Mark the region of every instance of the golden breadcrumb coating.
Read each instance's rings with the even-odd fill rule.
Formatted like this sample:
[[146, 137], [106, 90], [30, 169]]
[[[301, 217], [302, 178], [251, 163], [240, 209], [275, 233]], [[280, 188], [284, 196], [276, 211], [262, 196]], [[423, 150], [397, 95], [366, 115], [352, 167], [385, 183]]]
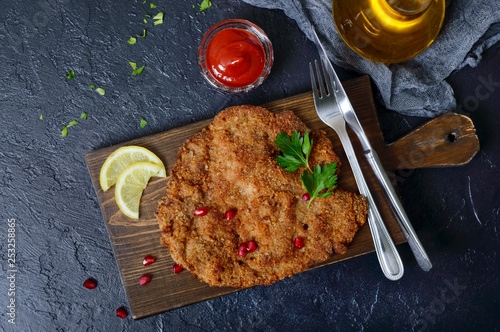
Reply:
[[[164, 195], [160, 202], [156, 214], [161, 232], [161, 243], [167, 246], [173, 259], [199, 279], [213, 286], [246, 287], [263, 284], [267, 285], [305, 270], [313, 265], [327, 260], [334, 253], [343, 254], [358, 230], [366, 221], [367, 208], [365, 199], [359, 195], [337, 189], [328, 198], [315, 198], [309, 209], [301, 197], [306, 191], [300, 179], [303, 167], [292, 173], [287, 173], [274, 159], [281, 153], [274, 142], [277, 134], [284, 132], [290, 135], [296, 130], [303, 134], [308, 128], [290, 111], [274, 114], [263, 108], [248, 105], [228, 108], [218, 114], [208, 128], [194, 135], [181, 147]], [[340, 169], [340, 162], [324, 132], [314, 132], [310, 135], [314, 142], [310, 158], [311, 169], [317, 164], [337, 162]], [[255, 241], [259, 249], [242, 257], [238, 255], [239, 244]], [[194, 216], [195, 209], [207, 207], [209, 212], [204, 216]], [[236, 215], [229, 221], [225, 219], [225, 211], [236, 208]], [[304, 240], [304, 247], [299, 249], [294, 246], [294, 240], [297, 236]]]

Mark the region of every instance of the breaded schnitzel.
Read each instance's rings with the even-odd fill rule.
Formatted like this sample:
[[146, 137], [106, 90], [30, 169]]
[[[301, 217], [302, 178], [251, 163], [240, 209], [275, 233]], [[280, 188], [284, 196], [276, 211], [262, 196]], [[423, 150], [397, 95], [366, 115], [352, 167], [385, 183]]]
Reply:
[[[305, 270], [313, 265], [327, 260], [333, 252], [343, 254], [359, 228], [365, 223], [367, 211], [366, 202], [362, 196], [339, 189], [333, 190], [333, 195], [326, 198], [316, 198], [309, 208], [301, 196], [306, 192], [300, 178], [303, 168], [288, 174], [274, 159], [281, 153], [274, 142], [277, 134], [284, 132], [290, 135], [296, 130], [303, 134], [308, 128], [290, 111], [275, 114], [263, 108], [248, 105], [228, 108], [218, 114], [208, 128], [192, 136], [182, 146], [168, 182], [165, 194], [159, 203], [156, 214], [161, 232], [161, 243], [167, 246], [174, 261], [181, 265], [199, 279], [213, 286], [246, 287], [263, 284], [267, 285]], [[309, 160], [312, 167], [334, 162], [340, 162], [324, 132], [312, 132], [313, 147]], [[257, 245], [257, 249], [239, 256], [239, 246], [251, 242]], [[293, 244], [296, 238], [303, 240], [303, 247], [299, 249]], [[195, 215], [195, 209], [206, 208], [206, 215]], [[230, 220], [225, 219], [227, 210], [236, 212]]]

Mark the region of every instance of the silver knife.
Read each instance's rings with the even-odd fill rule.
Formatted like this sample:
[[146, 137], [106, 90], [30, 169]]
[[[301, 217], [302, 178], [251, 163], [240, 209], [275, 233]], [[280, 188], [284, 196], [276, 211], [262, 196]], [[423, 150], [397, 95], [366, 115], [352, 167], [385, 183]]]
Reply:
[[371, 145], [358, 119], [348, 98], [336, 73], [314, 29], [312, 29], [321, 58], [329, 75], [333, 80], [334, 84], [333, 88], [337, 103], [345, 120], [357, 135], [364, 150], [364, 154], [375, 174], [385, 194], [388, 198], [391, 207], [395, 214], [405, 236], [418, 264], [424, 271], [428, 271], [432, 268], [432, 264], [425, 250], [420, 242], [398, 197], [383, 167], [377, 154]]

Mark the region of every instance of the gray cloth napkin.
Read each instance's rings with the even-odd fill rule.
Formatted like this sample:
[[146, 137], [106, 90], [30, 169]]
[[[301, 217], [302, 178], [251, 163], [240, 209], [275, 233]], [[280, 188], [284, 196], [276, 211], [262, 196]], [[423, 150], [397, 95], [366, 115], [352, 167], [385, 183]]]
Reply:
[[432, 117], [456, 108], [456, 103], [451, 86], [445, 80], [450, 74], [466, 65], [474, 67], [479, 63], [483, 51], [500, 40], [500, 0], [452, 0], [447, 4], [444, 24], [437, 38], [429, 48], [414, 58], [403, 63], [387, 65], [366, 60], [350, 49], [342, 40], [334, 24], [331, 7], [331, 0], [242, 0], [248, 3], [260, 7], [283, 10], [287, 16], [295, 20], [300, 28], [310, 40], [314, 40], [311, 31], [311, 24], [316, 30], [331, 60], [338, 65], [370, 76], [380, 91], [382, 100], [387, 108], [407, 115]]

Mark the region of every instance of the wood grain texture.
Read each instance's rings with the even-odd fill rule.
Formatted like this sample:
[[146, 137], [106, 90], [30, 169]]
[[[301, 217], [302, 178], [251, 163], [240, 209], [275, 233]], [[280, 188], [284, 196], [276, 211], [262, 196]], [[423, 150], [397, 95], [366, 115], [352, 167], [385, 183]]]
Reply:
[[[114, 196], [114, 187], [104, 193], [100, 188], [99, 179], [100, 168], [109, 154], [121, 146], [130, 145], [138, 145], [149, 149], [159, 156], [165, 164], [168, 174], [176, 161], [178, 150], [186, 139], [209, 124], [211, 119], [93, 151], [87, 154], [86, 161], [97, 195], [128, 299], [131, 312], [134, 319], [141, 318], [237, 291], [238, 289], [210, 287], [194, 278], [189, 272], [185, 271], [178, 275], [172, 272], [173, 262], [166, 248], [161, 246], [159, 242], [160, 233], [154, 213], [159, 199], [163, 195], [167, 178], [153, 178], [144, 192], [140, 208], [140, 219], [136, 221], [125, 217], [116, 206]], [[409, 158], [409, 148], [426, 139], [426, 130], [418, 130], [418, 139], [411, 140], [412, 133], [405, 137], [405, 141], [386, 147], [379, 126], [373, 102], [369, 78], [365, 76], [357, 79], [345, 82], [344, 87], [373, 146], [379, 152], [383, 164], [391, 169], [399, 166], [392, 161], [398, 157]], [[316, 114], [311, 92], [262, 105], [275, 113], [284, 110], [292, 110], [311, 130], [324, 130], [333, 143], [335, 150], [343, 162], [339, 180], [339, 187], [349, 191], [357, 192], [355, 181], [344, 152], [335, 133], [320, 121]], [[394, 242], [398, 244], [407, 242], [368, 164], [362, 154], [360, 144], [351, 132], [351, 137], [368, 184]], [[374, 248], [368, 224], [360, 229], [345, 255], [334, 255], [327, 261], [312, 268], [318, 267], [372, 252]], [[445, 154], [440, 158], [436, 157], [424, 164], [431, 167], [434, 160], [440, 160], [438, 165], [442, 167], [449, 145], [444, 144], [439, 150], [435, 150], [436, 155]], [[144, 274], [149, 274], [152, 278], [148, 286], [140, 286], [137, 279]], [[470, 122], [470, 128], [457, 131], [459, 138], [472, 135], [474, 129]], [[156, 262], [144, 268], [142, 261], [147, 254], [156, 257]], [[465, 148], [472, 148], [473, 144], [465, 144]], [[471, 151], [463, 151], [470, 156]], [[384, 277], [380, 270], [380, 278]]]
[[430, 121], [380, 151], [384, 156], [385, 166], [389, 169], [411, 169], [429, 167], [457, 166], [466, 164], [472, 159], [479, 150], [479, 141], [475, 129], [471, 120], [466, 116], [453, 113], [446, 113], [441, 116]]

